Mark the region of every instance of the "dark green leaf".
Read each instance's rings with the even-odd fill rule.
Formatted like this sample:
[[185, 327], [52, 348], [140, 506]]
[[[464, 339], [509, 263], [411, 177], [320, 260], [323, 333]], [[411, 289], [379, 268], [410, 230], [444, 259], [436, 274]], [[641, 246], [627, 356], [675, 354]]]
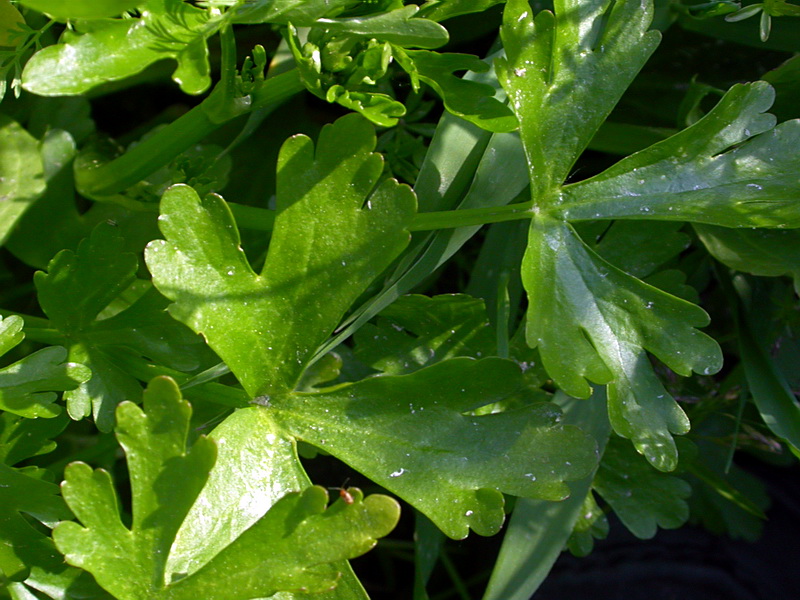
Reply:
[[612, 436], [607, 446], [592, 486], [611, 507], [626, 527], [636, 536], [643, 539], [654, 537], [658, 527], [670, 529], [679, 527], [685, 523], [689, 515], [689, 510], [685, 500], [691, 493], [691, 487], [683, 479], [654, 470], [643, 458], [635, 453], [629, 444], [618, 438]]
[[694, 226], [701, 240], [710, 253], [718, 260], [730, 268], [755, 275], [766, 276], [788, 275], [794, 279], [796, 291], [800, 294], [800, 232], [795, 230], [733, 229], [698, 224]]
[[457, 16], [474, 13], [482, 12], [495, 5], [503, 2], [506, 0], [429, 0], [422, 5], [420, 11], [422, 16], [437, 21], [442, 21]]
[[255, 0], [241, 4], [236, 9], [236, 22], [245, 23], [275, 23], [284, 24], [291, 23], [299, 27], [310, 27], [319, 19], [325, 16], [335, 15], [354, 3], [354, 0]]
[[0, 234], [0, 246], [4, 243], [23, 214], [42, 194], [45, 190], [44, 170], [38, 142], [16, 122], [4, 115], [0, 114]]
[[5, 412], [0, 415], [0, 462], [12, 466], [25, 459], [35, 456], [48, 453], [55, 449], [56, 443], [51, 440], [67, 426], [69, 419], [64, 415], [49, 419], [29, 419]]
[[44, 523], [51, 525], [62, 518], [69, 518], [70, 514], [59, 495], [57, 486], [41, 479], [43, 472], [35, 467], [24, 469], [14, 469], [4, 464], [0, 464], [0, 574], [14, 581], [20, 581], [26, 578], [32, 565], [47, 568], [58, 566], [62, 560], [49, 538], [33, 527], [20, 513], [25, 513]]
[[[56, 397], [55, 391], [72, 390], [89, 379], [91, 373], [84, 365], [73, 362], [66, 362], [67, 352], [64, 348], [55, 346], [41, 349], [0, 370], [0, 408], [23, 417], [34, 418], [38, 417], [51, 418], [61, 414], [61, 407], [54, 404]], [[21, 342], [24, 336], [22, 332], [23, 322], [20, 317], [12, 316], [0, 320], [0, 356]]]
[[499, 530], [504, 518], [502, 492], [519, 496], [561, 500], [569, 494], [565, 481], [580, 478], [594, 466], [595, 443], [577, 428], [559, 425], [560, 411], [552, 403], [540, 403], [501, 413], [473, 417], [468, 412], [489, 404], [528, 393], [522, 372], [514, 362], [493, 358], [477, 361], [461, 357], [439, 363], [409, 375], [376, 377], [310, 394], [298, 393], [272, 398], [270, 409], [279, 423], [297, 437], [333, 454], [387, 489], [400, 495], [431, 519], [446, 535], [458, 539], [465, 537], [470, 529], [487, 536]]
[[222, 199], [212, 195], [201, 201], [190, 187], [173, 187], [162, 199], [161, 227], [168, 241], [154, 242], [147, 248], [146, 260], [159, 290], [175, 302], [170, 309], [171, 314], [203, 336], [237, 376], [252, 397], [290, 390], [296, 385], [309, 360], [361, 292], [404, 248], [409, 237], [405, 230], [414, 212], [415, 200], [411, 190], [390, 179], [379, 183], [383, 160], [372, 152], [376, 141], [370, 124], [353, 114], [323, 128], [316, 151], [310, 138], [297, 136], [284, 143], [278, 163], [277, 216], [269, 250], [261, 275], [255, 275], [239, 246], [239, 236], [230, 212]]

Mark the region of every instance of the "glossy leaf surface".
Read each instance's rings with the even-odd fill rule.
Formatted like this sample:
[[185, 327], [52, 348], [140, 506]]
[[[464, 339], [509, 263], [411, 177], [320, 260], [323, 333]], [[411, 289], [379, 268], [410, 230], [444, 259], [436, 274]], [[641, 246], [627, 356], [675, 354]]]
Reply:
[[628, 0], [616, 2], [605, 0], [555, 0], [555, 13], [541, 11], [534, 20], [528, 0], [509, 0], [506, 5], [501, 32], [506, 58], [496, 60], [498, 78], [508, 95], [510, 103], [520, 122], [520, 133], [528, 160], [534, 199], [544, 205], [547, 201], [542, 197], [565, 180], [572, 166], [637, 73], [657, 46], [660, 36], [657, 31], [647, 31], [652, 17], [652, 4], [646, 0]]
[[294, 394], [273, 398], [271, 410], [280, 424], [297, 437], [327, 451], [417, 507], [451, 538], [464, 538], [470, 528], [483, 535], [495, 534], [504, 520], [502, 492], [520, 496], [562, 500], [569, 492], [564, 481], [583, 477], [595, 462], [595, 443], [577, 428], [560, 426], [560, 409], [549, 403], [530, 404], [514, 411], [471, 417], [469, 411], [517, 395], [525, 397], [526, 387], [521, 369], [515, 363], [493, 358], [480, 361], [461, 358], [445, 361], [406, 376], [372, 378], [309, 394]]
[[277, 214], [268, 254], [260, 276], [253, 272], [239, 245], [239, 236], [229, 211], [222, 198], [210, 196], [201, 201], [190, 187], [174, 187], [164, 196], [160, 223], [167, 240], [149, 244], [146, 260], [159, 290], [175, 302], [170, 309], [172, 315], [202, 335], [234, 372], [252, 397], [292, 390], [311, 357], [360, 293], [396, 257], [408, 242], [407, 226], [416, 207], [412, 190], [389, 179], [378, 184], [383, 159], [372, 151], [376, 142], [371, 125], [354, 114], [324, 128], [316, 148], [306, 136], [295, 136], [283, 145], [278, 164]]
[[[201, 436], [188, 450], [186, 446], [191, 408], [181, 397], [176, 384], [165, 377], [152, 381], [145, 394], [143, 409], [128, 401], [117, 408], [117, 436], [126, 453], [131, 480], [133, 521], [129, 529], [122, 524], [108, 473], [75, 462], [67, 468], [64, 497], [82, 524], [64, 521], [54, 531], [55, 541], [70, 563], [89, 570], [101, 585], [121, 600], [160, 598], [174, 600], [201, 597], [222, 600], [268, 596], [279, 591], [324, 590], [335, 584], [339, 574], [324, 565], [363, 553], [395, 526], [398, 516], [398, 504], [387, 497], [375, 496], [365, 499], [354, 489], [352, 505], [340, 501], [326, 511], [327, 491], [314, 486], [301, 494], [289, 494], [276, 503], [267, 514], [192, 575], [169, 582], [165, 567], [176, 533], [206, 481], [216, 455], [216, 443]], [[328, 543], [335, 531], [341, 544]]]
[[128, 19], [102, 19], [77, 22], [75, 31], [66, 31], [59, 44], [47, 47], [34, 55], [26, 65], [22, 78], [24, 89], [39, 95], [74, 95], [83, 93], [102, 83], [123, 79], [138, 73], [156, 61], [169, 58], [179, 62], [173, 78], [185, 93], [196, 94], [204, 92], [210, 85], [207, 39], [218, 27], [211, 19], [208, 11], [199, 9], [179, 0], [150, 0], [143, 9], [140, 17]]
[[420, 7], [409, 5], [389, 12], [363, 17], [357, 17], [338, 19], [320, 19], [315, 23], [333, 33], [344, 33], [369, 39], [375, 38], [405, 47], [426, 48], [436, 48], [447, 43], [449, 37], [446, 29], [434, 21], [415, 17]]

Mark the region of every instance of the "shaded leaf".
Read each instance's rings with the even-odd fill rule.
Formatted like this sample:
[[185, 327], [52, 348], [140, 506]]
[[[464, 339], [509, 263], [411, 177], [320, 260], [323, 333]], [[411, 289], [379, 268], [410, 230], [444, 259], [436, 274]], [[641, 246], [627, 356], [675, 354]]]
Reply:
[[22, 84], [25, 89], [37, 95], [74, 95], [81, 94], [102, 83], [123, 79], [136, 74], [158, 60], [170, 58], [179, 62], [173, 78], [185, 93], [198, 94], [207, 90], [211, 83], [206, 39], [215, 33], [220, 24], [210, 18], [210, 13], [180, 0], [150, 0], [140, 17], [127, 19], [101, 19], [76, 22], [74, 31], [66, 30], [58, 44], [43, 48], [28, 61], [22, 75]]
[[270, 410], [278, 423], [295, 436], [333, 454], [387, 489], [398, 494], [430, 518], [446, 535], [458, 539], [466, 536], [470, 527], [481, 535], [495, 534], [504, 520], [502, 492], [519, 496], [561, 500], [569, 493], [564, 481], [582, 477], [594, 466], [595, 443], [577, 428], [559, 425], [560, 411], [552, 403], [540, 403], [501, 413], [473, 417], [467, 412], [518, 394], [524, 398], [527, 390], [521, 370], [514, 362], [492, 358], [479, 361], [457, 357], [405, 376], [381, 376], [312, 393], [296, 393], [272, 398]]
[[69, 419], [64, 415], [49, 419], [30, 419], [3, 412], [0, 416], [0, 462], [12, 466], [28, 458], [48, 453], [55, 449], [56, 443], [52, 440], [67, 426]]
[[429, 0], [424, 3], [420, 9], [421, 15], [432, 20], [441, 21], [460, 15], [482, 12], [495, 5], [503, 2], [506, 0]]
[[776, 276], [787, 275], [793, 278], [796, 292], [800, 295], [800, 234], [797, 230], [735, 229], [696, 224], [694, 227], [707, 250], [718, 260], [730, 268], [755, 275], [766, 276]]
[[299, 27], [309, 27], [315, 24], [317, 20], [325, 16], [337, 14], [349, 6], [353, 4], [353, 0], [255, 0], [250, 2], [246, 2], [235, 8], [236, 14], [235, 21], [242, 23], [273, 23], [286, 24], [291, 23]]
[[42, 309], [65, 339], [71, 360], [85, 364], [92, 370], [92, 377], [75, 390], [65, 394], [69, 413], [76, 420], [93, 414], [97, 427], [107, 432], [112, 428], [114, 408], [119, 402], [142, 393], [137, 379], [119, 364], [113, 351], [123, 349], [135, 356], [144, 356], [173, 369], [190, 371], [198, 368], [210, 355], [200, 339], [165, 313], [167, 301], [151, 288], [113, 316], [101, 319], [101, 312], [122, 295], [136, 280], [137, 259], [135, 255], [124, 251], [124, 241], [114, 227], [103, 223], [92, 231], [90, 237], [80, 243], [76, 252], [64, 249], [50, 262], [47, 273], [37, 272], [34, 277]]
[[25, 20], [15, 6], [10, 3], [10, 0], [0, 0], [0, 46], [16, 46], [24, 40], [25, 35], [22, 31], [21, 26], [25, 26]]
[[402, 251], [408, 240], [407, 226], [414, 212], [415, 200], [412, 191], [393, 180], [379, 181], [383, 160], [373, 152], [375, 137], [371, 125], [354, 114], [323, 128], [316, 151], [309, 137], [295, 136], [283, 145], [278, 165], [277, 214], [268, 254], [260, 276], [254, 273], [240, 248], [238, 231], [223, 199], [213, 195], [201, 200], [191, 188], [179, 185], [164, 194], [160, 224], [167, 241], [154, 241], [147, 247], [146, 260], [159, 290], [176, 303], [169, 308], [172, 315], [203, 335], [253, 397], [292, 390], [319, 345], [327, 338], [348, 308], [374, 278]]
[[[501, 549], [484, 596], [484, 600], [528, 600], [546, 578], [556, 560], [562, 552], [577, 522], [586, 514], [583, 509], [591, 493], [590, 488], [597, 464], [587, 476], [570, 484], [571, 497], [559, 502], [522, 498], [518, 499], [506, 531]], [[564, 409], [564, 423], [580, 427], [594, 438], [601, 455], [609, 437], [610, 429], [604, 406], [604, 391], [600, 388], [590, 400], [577, 400], [559, 392], [554, 396], [554, 402]]]
[[62, 560], [49, 538], [31, 525], [21, 513], [27, 514], [44, 523], [52, 524], [63, 518], [69, 518], [70, 514], [58, 493], [58, 487], [54, 484], [42, 480], [43, 471], [34, 467], [23, 469], [15, 469], [0, 463], [0, 573], [13, 581], [22, 581], [28, 576], [31, 565], [48, 568], [60, 565]]
[[651, 538], [655, 535], [658, 527], [669, 529], [679, 527], [685, 523], [689, 515], [688, 505], [685, 500], [691, 493], [691, 487], [683, 479], [654, 470], [643, 458], [635, 453], [630, 445], [612, 436], [608, 443], [592, 486], [611, 507], [626, 527], [636, 536], [643, 539]]
[[16, 122], [7, 116], [0, 114], [0, 183], [0, 245], [5, 242], [15, 225], [25, 212], [45, 191], [45, 183], [43, 163], [39, 151], [39, 142]]
[[413, 81], [420, 80], [428, 84], [442, 98], [445, 108], [450, 112], [475, 124], [484, 129], [494, 132], [507, 132], [515, 130], [518, 126], [517, 120], [512, 111], [502, 102], [495, 98], [495, 89], [490, 85], [456, 76], [453, 72], [466, 70], [476, 72], [484, 72], [489, 70], [489, 66], [474, 55], [448, 53], [442, 54], [421, 50], [398, 50], [394, 54], [399, 63], [410, 75]]
[[[55, 391], [72, 390], [89, 379], [91, 373], [84, 365], [66, 361], [68, 352], [62, 347], [54, 346], [41, 349], [0, 370], [0, 408], [20, 416], [31, 418], [41, 417], [50, 418], [60, 415], [62, 408], [54, 403], [57, 398]], [[20, 317], [12, 316], [0, 320], [0, 355], [7, 352], [21, 342], [24, 337], [22, 332], [23, 322]]]
[[430, 298], [420, 295], [402, 296], [381, 312], [376, 325], [366, 324], [359, 329], [355, 336], [356, 344], [355, 356], [366, 364], [387, 374], [397, 375], [406, 374], [440, 361], [460, 356], [480, 358], [494, 353], [494, 333], [489, 325], [483, 301], [464, 295], [443, 295]]

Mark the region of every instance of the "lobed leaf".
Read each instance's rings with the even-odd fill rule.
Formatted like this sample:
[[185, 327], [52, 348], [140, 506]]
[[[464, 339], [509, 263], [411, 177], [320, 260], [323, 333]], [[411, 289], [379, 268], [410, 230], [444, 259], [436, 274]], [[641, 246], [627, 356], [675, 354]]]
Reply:
[[645, 0], [555, 0], [555, 13], [543, 10], [534, 18], [528, 0], [507, 0], [500, 34], [507, 57], [495, 61], [498, 78], [508, 95], [512, 107], [520, 123], [520, 133], [528, 161], [534, 200], [541, 205], [548, 203], [546, 195], [565, 180], [573, 164], [656, 47], [660, 38], [658, 31], [647, 31], [653, 15], [652, 2]]
[[553, 213], [572, 221], [597, 218], [675, 220], [733, 227], [800, 227], [800, 212], [796, 200], [800, 183], [797, 178], [798, 158], [793, 150], [800, 141], [800, 120], [789, 121], [774, 127], [776, 118], [765, 112], [772, 104], [774, 92], [767, 82], [734, 85], [713, 109], [700, 121], [667, 139], [622, 160], [596, 177], [563, 188]]
[[138, 73], [156, 61], [169, 58], [177, 61], [178, 65], [172, 77], [185, 93], [199, 94], [207, 90], [211, 83], [206, 40], [219, 28], [219, 23], [211, 19], [210, 13], [180, 0], [149, 0], [138, 18], [122, 19], [99, 19], [76, 22], [74, 31], [66, 30], [59, 43], [42, 49], [28, 61], [22, 75], [23, 88], [37, 95], [49, 96], [81, 94], [103, 83], [124, 79]]
[[44, 471], [35, 467], [16, 469], [0, 463], [0, 574], [13, 581], [22, 581], [27, 577], [33, 565], [42, 568], [51, 568], [60, 564], [62, 560], [49, 538], [34, 527], [21, 513], [25, 513], [44, 523], [53, 523], [64, 518], [69, 518], [70, 514], [58, 493], [57, 486], [42, 479]]
[[453, 72], [465, 70], [481, 73], [489, 70], [487, 64], [475, 56], [466, 54], [446, 53], [442, 54], [423, 50], [396, 50], [395, 55], [400, 65], [411, 75], [412, 81], [420, 80], [428, 84], [442, 98], [445, 108], [450, 112], [475, 124], [484, 129], [494, 132], [509, 132], [518, 128], [517, 120], [512, 111], [502, 102], [494, 97], [496, 90], [492, 86], [468, 79], [455, 76]]
[[428, 0], [421, 6], [421, 16], [437, 21], [442, 21], [453, 17], [480, 12], [482, 12], [495, 5], [503, 2], [506, 0]]
[[395, 492], [424, 513], [448, 536], [458, 539], [465, 537], [470, 528], [483, 536], [496, 533], [504, 521], [502, 493], [555, 500], [564, 499], [570, 492], [564, 481], [582, 477], [595, 465], [595, 443], [577, 428], [560, 426], [560, 410], [550, 403], [531, 404], [516, 410], [476, 417], [469, 413], [480, 407], [525, 393], [526, 387], [522, 372], [514, 362], [493, 358], [478, 361], [457, 357], [404, 376], [381, 376], [312, 393], [296, 393], [272, 398], [269, 409], [278, 423], [293, 435], [333, 454], [390, 491]]
[[[68, 466], [62, 493], [82, 524], [63, 521], [54, 531], [54, 539], [69, 563], [90, 571], [102, 586], [120, 600], [180, 600], [202, 597], [211, 600], [232, 600], [265, 597], [281, 591], [323, 591], [336, 585], [341, 572], [329, 565], [368, 551], [379, 537], [389, 532], [397, 522], [400, 508], [394, 500], [384, 496], [363, 497], [360, 491], [352, 490], [352, 504], [340, 500], [326, 511], [327, 491], [314, 486], [301, 493], [286, 494], [272, 506], [267, 514], [230, 540], [224, 548], [216, 542], [216, 552], [192, 574], [170, 574], [166, 566], [179, 529], [202, 490], [216, 458], [216, 443], [202, 436], [186, 449], [191, 409], [172, 380], [163, 377], [153, 380], [145, 392], [143, 409], [128, 401], [117, 408], [117, 436], [127, 457], [132, 497], [132, 526], [123, 526], [109, 475], [79, 462]], [[335, 536], [338, 544], [329, 543]]]
[[658, 527], [670, 529], [682, 526], [689, 517], [689, 509], [685, 500], [691, 493], [691, 486], [683, 479], [654, 470], [647, 462], [620, 439], [612, 436], [608, 443], [592, 486], [611, 507], [626, 527], [636, 536], [643, 539], [651, 538], [655, 535]]
[[311, 27], [322, 17], [337, 14], [352, 4], [352, 0], [254, 0], [240, 4], [234, 9], [236, 12], [235, 21], [239, 23], [271, 23], [286, 24], [291, 23], [299, 27]]
[[349, 307], [376, 276], [381, 273], [408, 243], [406, 228], [414, 212], [415, 200], [412, 190], [390, 179], [379, 182], [383, 160], [371, 151], [376, 143], [372, 126], [356, 115], [350, 115], [323, 129], [316, 150], [309, 137], [295, 136], [284, 144], [278, 162], [277, 215], [267, 257], [260, 275], [255, 275], [239, 245], [239, 235], [229, 210], [221, 198], [209, 195], [202, 201], [190, 187], [173, 187], [162, 198], [161, 228], [167, 240], [153, 242], [147, 247], [146, 260], [158, 289], [175, 303], [169, 308], [172, 315], [203, 335], [253, 397], [289, 391], [297, 384], [305, 367]]
[[123, 310], [106, 319], [99, 318], [102, 312], [136, 282], [137, 257], [123, 250], [124, 241], [114, 227], [104, 223], [95, 228], [89, 237], [80, 243], [76, 252], [64, 249], [50, 262], [47, 273], [37, 272], [34, 277], [40, 304], [56, 329], [62, 333], [68, 346], [70, 360], [88, 365], [93, 376], [65, 395], [69, 414], [76, 420], [92, 414], [99, 429], [109, 431], [113, 425], [114, 409], [122, 400], [140, 395], [141, 387], [137, 379], [121, 366], [117, 352], [122, 351], [127, 356], [143, 356], [173, 369], [190, 371], [201, 366], [210, 354], [201, 341], [183, 326], [172, 319], [165, 312], [167, 301], [151, 288], [132, 302], [122, 304]]
[[650, 351], [677, 373], [687, 376], [693, 371], [707, 375], [720, 369], [722, 360], [721, 351], [713, 340], [696, 329], [707, 324], [709, 318], [702, 309], [650, 286], [607, 263], [584, 244], [569, 225], [542, 217], [533, 218], [527, 250], [522, 267], [523, 281], [531, 301], [526, 323], [526, 335], [529, 345], [538, 348], [546, 370], [562, 390], [575, 397], [588, 397], [591, 391], [587, 380], [608, 385], [609, 417], [616, 432], [627, 438], [660, 470], [672, 470], [677, 462], [677, 452], [671, 434], [684, 434], [690, 429], [688, 419], [654, 374], [645, 352]]

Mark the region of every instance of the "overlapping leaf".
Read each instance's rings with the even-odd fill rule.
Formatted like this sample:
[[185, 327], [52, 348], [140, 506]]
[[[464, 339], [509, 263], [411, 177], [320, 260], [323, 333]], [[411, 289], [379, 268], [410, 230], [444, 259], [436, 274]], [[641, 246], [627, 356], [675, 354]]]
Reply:
[[211, 84], [206, 41], [220, 26], [219, 20], [212, 19], [209, 11], [200, 9], [180, 0], [147, 0], [141, 3], [141, 17], [126, 19], [96, 19], [76, 22], [74, 30], [66, 30], [59, 44], [46, 47], [35, 54], [26, 65], [22, 76], [23, 88], [38, 95], [73, 95], [85, 92], [102, 83], [123, 79], [138, 73], [156, 61], [169, 58], [179, 62], [173, 78], [185, 93], [196, 94], [204, 92]]
[[543, 196], [565, 180], [573, 164], [656, 47], [660, 37], [657, 31], [647, 31], [652, 17], [652, 2], [648, 0], [628, 0], [613, 2], [609, 0], [555, 0], [555, 14], [542, 10], [534, 20], [528, 0], [509, 0], [506, 5], [501, 33], [507, 58], [495, 61], [498, 77], [520, 122], [520, 133], [528, 159], [534, 199], [544, 205]]
[[166, 300], [151, 288], [128, 304], [123, 304], [124, 310], [108, 318], [97, 319], [101, 313], [136, 281], [137, 260], [134, 254], [123, 252], [123, 240], [112, 226], [103, 224], [94, 229], [91, 236], [80, 244], [76, 253], [65, 249], [50, 262], [47, 273], [37, 272], [34, 278], [42, 308], [68, 345], [70, 359], [87, 365], [92, 371], [92, 377], [65, 395], [70, 415], [76, 420], [92, 414], [100, 430], [109, 431], [112, 425], [114, 407], [125, 398], [136, 397], [142, 392], [139, 382], [119, 364], [117, 353], [138, 357], [142, 356], [174, 369], [188, 371], [199, 368], [210, 354], [199, 339], [165, 313]]
[[[508, 2], [502, 32], [508, 59], [498, 62], [498, 73], [519, 120], [533, 188], [532, 219], [528, 248], [523, 261], [523, 279], [530, 301], [526, 332], [529, 345], [539, 348], [546, 369], [562, 389], [575, 396], [589, 396], [588, 380], [609, 385], [609, 412], [614, 429], [633, 443], [658, 469], [671, 470], [678, 457], [672, 435], [688, 431], [688, 420], [654, 375], [645, 351], [651, 352], [679, 374], [712, 373], [721, 367], [721, 354], [715, 342], [695, 329], [708, 323], [703, 310], [647, 285], [609, 264], [585, 245], [567, 221], [620, 218], [695, 221], [731, 226], [800, 226], [800, 212], [796, 207], [796, 159], [789, 149], [797, 144], [800, 123], [790, 122], [773, 129], [774, 117], [763, 114], [773, 100], [769, 85], [735, 86], [705, 118], [682, 132], [626, 159], [594, 178], [561, 188], [570, 167], [653, 48], [659, 34], [645, 32], [650, 20], [650, 3], [629, 2], [556, 2], [556, 15], [544, 11], [532, 20], [527, 2]], [[614, 65], [600, 72], [597, 67], [610, 59]], [[593, 93], [580, 107], [570, 103]]]
[[[133, 521], [129, 529], [122, 524], [109, 474], [75, 462], [67, 468], [64, 497], [82, 523], [63, 522], [54, 530], [54, 540], [69, 562], [91, 572], [102, 586], [121, 600], [187, 599], [200, 597], [219, 600], [245, 599], [268, 596], [280, 591], [322, 591], [336, 584], [338, 574], [326, 565], [365, 552], [394, 527], [398, 517], [398, 504], [384, 495], [364, 498], [355, 490], [352, 504], [339, 501], [326, 511], [327, 495], [324, 489], [316, 487], [282, 497], [267, 514], [192, 575], [169, 581], [165, 568], [176, 533], [200, 491], [215, 460], [217, 445], [202, 436], [187, 450], [186, 445], [191, 409], [181, 398], [176, 384], [165, 377], [152, 381], [145, 394], [144, 410], [132, 403], [124, 403], [117, 409], [117, 436], [126, 453], [131, 480]], [[329, 544], [334, 535], [338, 544]]]
[[44, 168], [39, 151], [38, 141], [16, 122], [7, 116], [0, 114], [0, 178], [0, 245], [5, 242], [20, 217], [45, 190]]
[[309, 137], [297, 136], [284, 143], [278, 163], [277, 216], [268, 254], [260, 276], [253, 272], [239, 245], [239, 234], [224, 200], [214, 195], [201, 200], [190, 187], [174, 187], [163, 196], [160, 226], [167, 240], [150, 243], [145, 257], [158, 289], [174, 302], [169, 312], [205, 337], [211, 347], [222, 357], [252, 397], [292, 390], [314, 352], [335, 327], [347, 309], [376, 276], [383, 271], [408, 243], [406, 228], [414, 212], [415, 200], [412, 190], [392, 180], [379, 181], [383, 160], [371, 151], [376, 143], [372, 126], [356, 115], [350, 115], [323, 129], [316, 151]]
[[[67, 351], [62, 347], [54, 346], [41, 349], [0, 370], [0, 409], [25, 417], [32, 418], [40, 417], [51, 418], [60, 415], [62, 408], [54, 403], [57, 397], [56, 391], [72, 390], [88, 380], [91, 374], [86, 366], [73, 362], [67, 362]], [[0, 320], [0, 355], [4, 354], [24, 340], [23, 321], [19, 316], [11, 316]]]
[[612, 436], [607, 446], [592, 486], [611, 507], [626, 527], [639, 538], [652, 538], [659, 527], [670, 529], [679, 527], [685, 523], [689, 515], [689, 509], [685, 500], [691, 493], [691, 486], [681, 478], [656, 471], [624, 441]]
[[58, 486], [42, 479], [46, 472], [35, 467], [16, 469], [0, 463], [0, 574], [14, 581], [20, 581], [26, 579], [32, 565], [42, 568], [52, 568], [61, 564], [62, 560], [49, 538], [31, 525], [21, 513], [25, 513], [44, 523], [52, 525], [60, 519], [69, 518], [70, 514], [58, 493]]
[[479, 360], [457, 358], [437, 363], [409, 375], [375, 377], [310, 394], [296, 393], [272, 398], [270, 411], [285, 430], [333, 454], [421, 510], [446, 534], [456, 539], [465, 537], [470, 529], [486, 536], [497, 532], [504, 520], [502, 492], [518, 496], [560, 500], [570, 493], [564, 481], [581, 478], [595, 466], [595, 441], [575, 427], [559, 425], [560, 411], [552, 402], [536, 403], [505, 412], [479, 416], [468, 414], [481, 406], [530, 393], [520, 367], [513, 362], [494, 358]]

